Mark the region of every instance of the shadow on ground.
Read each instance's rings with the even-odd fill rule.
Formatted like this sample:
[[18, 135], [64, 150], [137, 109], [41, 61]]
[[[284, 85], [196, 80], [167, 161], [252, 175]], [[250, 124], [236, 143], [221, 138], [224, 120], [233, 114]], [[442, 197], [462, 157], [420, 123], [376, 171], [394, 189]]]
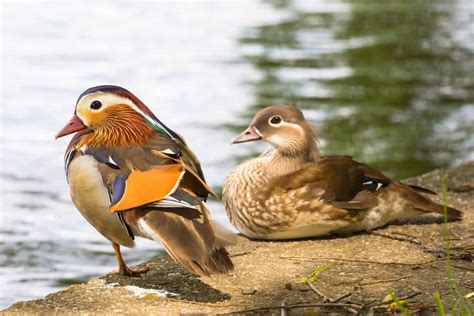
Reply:
[[169, 256], [163, 256], [151, 260], [145, 265], [150, 269], [147, 273], [140, 276], [132, 277], [117, 275], [112, 275], [104, 276], [105, 283], [110, 285], [117, 284], [121, 286], [137, 286], [141, 288], [160, 290], [170, 292], [169, 297], [175, 297], [184, 300], [200, 302], [214, 303], [230, 299], [229, 295], [218, 290], [201, 281], [201, 279], [190, 273], [176, 263], [175, 263]]

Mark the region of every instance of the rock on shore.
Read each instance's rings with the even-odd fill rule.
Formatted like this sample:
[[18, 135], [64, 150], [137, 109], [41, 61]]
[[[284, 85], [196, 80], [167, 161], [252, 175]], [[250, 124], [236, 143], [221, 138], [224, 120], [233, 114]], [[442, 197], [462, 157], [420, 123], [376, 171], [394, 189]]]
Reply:
[[[79, 284], [37, 300], [17, 302], [1, 313], [5, 315], [85, 313], [92, 314], [102, 314], [213, 313], [244, 313], [299, 314], [303, 312], [318, 312], [349, 313], [372, 310], [385, 313], [388, 307], [383, 301], [389, 288], [400, 298], [406, 300], [412, 313], [434, 311], [433, 293], [438, 290], [447, 306], [449, 297], [445, 254], [443, 250], [443, 228], [442, 219], [433, 215], [427, 215], [407, 223], [394, 223], [373, 232], [286, 242], [259, 242], [240, 237], [238, 244], [230, 249], [236, 270], [230, 275], [203, 277], [199, 278], [189, 274], [167, 257], [154, 258], [143, 264], [150, 268], [149, 272], [140, 277], [105, 276], [92, 280], [85, 284]], [[450, 240], [453, 259], [453, 271], [460, 288], [465, 294], [474, 291], [474, 176], [474, 162], [466, 162], [455, 168], [435, 171], [406, 181], [440, 192], [441, 174], [447, 176], [448, 203], [466, 213], [463, 220], [449, 223]], [[308, 276], [314, 269], [332, 263], [328, 269], [318, 275], [313, 287], [300, 283], [302, 277]], [[440, 202], [441, 194], [434, 198]]]

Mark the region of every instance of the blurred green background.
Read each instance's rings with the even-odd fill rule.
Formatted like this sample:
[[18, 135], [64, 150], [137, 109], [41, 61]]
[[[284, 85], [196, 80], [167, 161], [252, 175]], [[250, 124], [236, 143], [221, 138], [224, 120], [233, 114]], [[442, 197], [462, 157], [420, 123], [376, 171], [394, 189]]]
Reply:
[[[307, 118], [312, 121], [322, 141], [323, 154], [349, 154], [398, 178], [404, 178], [458, 163], [464, 159], [472, 159], [474, 150], [474, 107], [473, 10], [473, 3], [435, 0], [389, 0], [385, 1], [365, 0], [351, 0], [344, 2], [348, 7], [337, 7], [342, 3], [329, 1], [311, 6], [311, 0], [301, 7], [302, 1], [277, 0], [265, 2], [284, 13], [284, 18], [274, 22], [247, 29], [239, 39], [240, 46], [252, 48], [242, 56], [260, 72], [259, 78], [248, 82], [255, 99], [240, 115], [247, 121], [260, 109], [271, 104], [284, 103], [298, 106], [308, 112]], [[237, 132], [246, 124], [231, 124], [230, 128]], [[238, 160], [249, 158], [245, 155]]]

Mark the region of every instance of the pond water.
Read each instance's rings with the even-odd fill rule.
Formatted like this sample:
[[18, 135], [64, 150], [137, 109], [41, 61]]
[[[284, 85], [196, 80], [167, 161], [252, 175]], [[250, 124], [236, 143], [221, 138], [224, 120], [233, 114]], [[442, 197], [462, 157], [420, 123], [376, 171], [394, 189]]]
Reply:
[[[77, 96], [88, 87], [101, 84], [116, 84], [126, 87], [142, 99], [167, 125], [183, 134], [200, 158], [209, 183], [219, 191], [227, 173], [239, 162], [266, 147], [258, 144], [230, 146], [229, 141], [246, 126], [256, 111], [272, 103], [287, 103], [299, 106], [316, 128], [324, 153], [350, 154], [385, 171], [392, 176], [403, 178], [474, 158], [474, 21], [474, 11], [471, 1], [362, 1], [278, 1], [193, 2], [37, 2], [3, 3], [1, 15], [2, 35], [1, 151], [0, 279], [0, 307], [5, 307], [17, 300], [36, 298], [58, 289], [108, 272], [117, 265], [110, 245], [88, 225], [71, 203], [63, 171], [63, 153], [68, 140], [54, 141], [53, 135], [66, 123], [72, 113]], [[157, 244], [142, 240], [135, 249], [125, 251], [126, 262], [134, 264], [163, 253]], [[213, 218], [229, 226], [221, 203], [210, 202]]]

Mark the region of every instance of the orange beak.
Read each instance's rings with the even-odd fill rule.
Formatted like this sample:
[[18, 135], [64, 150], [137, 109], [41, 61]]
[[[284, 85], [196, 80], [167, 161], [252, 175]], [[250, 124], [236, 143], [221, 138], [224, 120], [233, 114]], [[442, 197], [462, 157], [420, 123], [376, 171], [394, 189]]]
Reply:
[[78, 116], [74, 114], [73, 116], [62, 130], [59, 131], [55, 136], [56, 139], [85, 129], [87, 128], [79, 118]]

